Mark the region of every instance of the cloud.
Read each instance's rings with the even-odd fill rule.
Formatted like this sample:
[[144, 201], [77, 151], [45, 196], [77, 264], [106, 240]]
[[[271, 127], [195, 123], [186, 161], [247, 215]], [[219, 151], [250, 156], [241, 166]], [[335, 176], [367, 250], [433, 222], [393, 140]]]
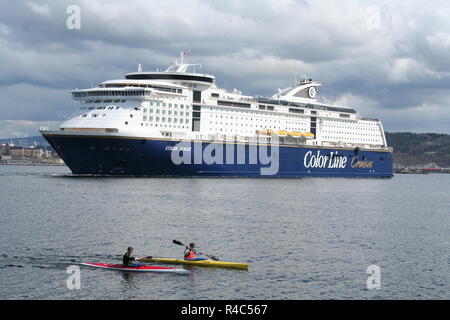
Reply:
[[[70, 89], [87, 87], [105, 80], [122, 78], [124, 73], [136, 70], [136, 63], [142, 63], [145, 70], [165, 69], [181, 50], [190, 49], [189, 62], [205, 63], [202, 72], [215, 74], [218, 86], [230, 89], [237, 88], [245, 94], [271, 96], [279, 89], [291, 85], [296, 75], [304, 73], [324, 83], [318, 92], [324, 101], [354, 105], [363, 116], [380, 118], [391, 131], [407, 127], [411, 130], [448, 130], [440, 119], [448, 119], [450, 112], [448, 89], [450, 85], [450, 19], [450, 5], [447, 1], [399, 0], [394, 3], [386, 0], [373, 1], [353, 0], [294, 1], [262, 0], [257, 1], [219, 0], [154, 1], [144, 0], [126, 1], [49, 0], [44, 2], [32, 1], [0, 2], [0, 120], [62, 121], [77, 104], [70, 100]], [[81, 10], [81, 30], [70, 30], [65, 26], [68, 15], [66, 10], [69, 5], [78, 5]], [[428, 116], [437, 112], [437, 117]]]
[[0, 120], [0, 137], [7, 138], [23, 138], [33, 136], [37, 136], [41, 133], [38, 131], [40, 127], [47, 127], [53, 129], [57, 129], [61, 122], [59, 121], [36, 121], [14, 120]]
[[41, 16], [50, 16], [50, 10], [48, 6], [49, 5], [44, 5], [31, 1], [27, 1], [26, 3], [27, 5], [31, 10], [34, 13]]

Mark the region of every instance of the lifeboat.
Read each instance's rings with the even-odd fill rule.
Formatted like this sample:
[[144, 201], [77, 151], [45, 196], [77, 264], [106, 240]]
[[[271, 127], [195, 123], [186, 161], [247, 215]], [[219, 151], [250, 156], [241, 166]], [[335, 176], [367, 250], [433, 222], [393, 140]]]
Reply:
[[309, 132], [304, 132], [306, 133], [302, 133], [302, 136], [306, 137], [308, 139], [312, 139], [316, 136], [314, 134]]
[[289, 135], [293, 137], [300, 137], [303, 135], [299, 132], [293, 131], [295, 132], [288, 132], [288, 136]]

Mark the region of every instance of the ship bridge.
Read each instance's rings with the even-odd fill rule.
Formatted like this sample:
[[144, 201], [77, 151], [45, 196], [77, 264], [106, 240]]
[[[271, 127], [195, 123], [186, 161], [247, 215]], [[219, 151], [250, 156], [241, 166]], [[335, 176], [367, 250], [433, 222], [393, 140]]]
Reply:
[[137, 72], [133, 72], [125, 74], [125, 78], [131, 80], [156, 80], [169, 81], [176, 84], [201, 90], [207, 89], [215, 83], [215, 77], [212, 75], [199, 73], [195, 71], [203, 66], [200, 64], [188, 64], [184, 63], [184, 58], [185, 52], [180, 52], [180, 62], [176, 61], [168, 68], [164, 71], [154, 71], [150, 72], [142, 71], [140, 64]]

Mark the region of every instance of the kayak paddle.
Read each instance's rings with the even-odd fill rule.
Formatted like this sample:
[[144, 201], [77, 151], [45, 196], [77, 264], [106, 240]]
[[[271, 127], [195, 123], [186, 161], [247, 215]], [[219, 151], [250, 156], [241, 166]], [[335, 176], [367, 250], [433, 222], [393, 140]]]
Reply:
[[[213, 259], [211, 260], [219, 261], [219, 257], [199, 252], [201, 254], [207, 256], [207, 257]], [[178, 245], [185, 246], [183, 247], [190, 248], [181, 242], [176, 240], [173, 240], [173, 243]]]

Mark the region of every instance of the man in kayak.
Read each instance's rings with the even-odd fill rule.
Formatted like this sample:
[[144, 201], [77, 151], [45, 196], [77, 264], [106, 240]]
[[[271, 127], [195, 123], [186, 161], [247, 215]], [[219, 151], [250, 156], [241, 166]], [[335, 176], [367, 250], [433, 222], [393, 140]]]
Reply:
[[139, 264], [133, 264], [130, 262], [135, 261], [139, 261], [143, 259], [144, 258], [136, 258], [132, 256], [132, 254], [134, 250], [134, 248], [130, 246], [130, 247], [127, 248], [127, 252], [124, 254], [123, 259], [123, 266], [126, 267], [132, 267], [141, 265]]
[[200, 258], [196, 256], [198, 255], [202, 255], [202, 253], [198, 252], [195, 251], [195, 243], [190, 243], [188, 248], [187, 246], [184, 253], [184, 259], [187, 260], [193, 260], [197, 261], [202, 260], [208, 260], [205, 258]]

